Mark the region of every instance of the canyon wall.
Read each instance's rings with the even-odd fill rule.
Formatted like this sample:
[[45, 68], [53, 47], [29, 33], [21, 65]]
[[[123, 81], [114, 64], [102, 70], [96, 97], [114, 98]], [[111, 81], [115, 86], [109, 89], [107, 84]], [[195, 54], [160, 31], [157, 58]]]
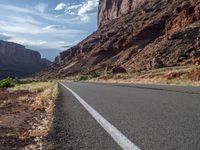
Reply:
[[111, 20], [119, 17], [125, 14], [127, 14], [134, 10], [138, 8], [148, 0], [100, 0], [99, 4], [98, 17], [98, 26], [100, 27], [107, 22]]
[[50, 64], [50, 61], [46, 60], [47, 59], [42, 59], [40, 53], [36, 51], [30, 50], [25, 48], [25, 46], [18, 44], [15, 43], [2, 41], [0, 39], [0, 78], [4, 78], [9, 76], [12, 77], [24, 77], [29, 76], [35, 73], [40, 71], [45, 68]]
[[73, 47], [61, 53], [53, 64], [40, 74], [40, 77], [51, 78], [62, 78], [73, 75], [82, 74], [92, 74], [93, 72], [97, 72], [101, 74], [113, 72], [113, 68], [125, 68], [119, 70], [125, 70], [130, 73], [138, 71], [175, 66], [196, 65], [200, 65], [200, 0], [147, 0], [143, 1], [129, 0], [101, 0], [99, 8], [99, 18], [98, 16], [99, 28], [94, 33]]

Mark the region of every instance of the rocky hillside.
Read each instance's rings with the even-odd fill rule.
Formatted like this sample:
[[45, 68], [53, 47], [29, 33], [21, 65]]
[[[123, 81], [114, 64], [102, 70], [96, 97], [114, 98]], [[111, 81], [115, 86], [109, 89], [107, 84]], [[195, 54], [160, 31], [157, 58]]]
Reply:
[[189, 64], [193, 64], [200, 65], [200, 0], [100, 0], [98, 20], [99, 26], [98, 30], [77, 45], [63, 52], [58, 56], [53, 64], [44, 72], [39, 75], [41, 76], [51, 78], [59, 77], [60, 78], [71, 75], [78, 74], [88, 74], [92, 72], [111, 72], [115, 73], [120, 72], [132, 72], [140, 70], [144, 70], [172, 66], [183, 66]]
[[4, 78], [8, 76], [13, 77], [25, 77], [33, 74], [40, 71], [45, 68], [50, 64], [50, 61], [46, 60], [47, 59], [42, 59], [40, 54], [36, 51], [30, 50], [25, 48], [24, 46], [14, 43], [2, 41], [0, 39], [0, 78]]

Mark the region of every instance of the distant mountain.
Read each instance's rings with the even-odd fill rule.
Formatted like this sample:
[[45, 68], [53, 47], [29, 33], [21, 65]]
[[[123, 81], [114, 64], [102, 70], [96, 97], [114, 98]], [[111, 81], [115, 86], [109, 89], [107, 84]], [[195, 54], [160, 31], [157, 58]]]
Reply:
[[50, 61], [46, 59], [42, 59], [40, 53], [36, 51], [30, 50], [25, 48], [25, 46], [17, 44], [17, 43], [8, 42], [0, 40], [0, 78], [4, 78], [9, 76], [12, 77], [26, 77], [38, 72], [46, 68], [51, 63]]
[[60, 78], [71, 75], [82, 74], [88, 74], [95, 71], [98, 72], [109, 72], [117, 67], [124, 71], [131, 72], [170, 66], [182, 66], [190, 64], [200, 65], [200, 0], [100, 0], [99, 4], [98, 19], [98, 30], [77, 45], [61, 53], [50, 67], [44, 72], [39, 75], [41, 76], [51, 78]]

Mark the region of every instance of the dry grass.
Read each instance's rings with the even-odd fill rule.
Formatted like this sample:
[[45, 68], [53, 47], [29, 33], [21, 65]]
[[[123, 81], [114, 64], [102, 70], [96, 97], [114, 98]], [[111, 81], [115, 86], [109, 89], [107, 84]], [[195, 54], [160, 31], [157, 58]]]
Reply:
[[[32, 92], [35, 92], [36, 94], [36, 99], [34, 103], [31, 105], [37, 109], [42, 108], [40, 109], [44, 109], [47, 105], [48, 107], [49, 103], [54, 102], [58, 94], [58, 88], [57, 83], [53, 82], [32, 82], [34, 83], [25, 84], [16, 86], [14, 89], [15, 90], [28, 90]], [[24, 99], [26, 99], [25, 97]]]
[[[19, 140], [21, 142], [15, 145], [16, 148], [21, 149], [27, 149], [32, 150], [44, 148], [43, 145], [45, 145], [45, 139], [48, 134], [49, 130], [50, 130], [53, 119], [53, 113], [56, 99], [58, 94], [58, 86], [56, 82], [33, 82], [33, 83], [18, 85], [16, 87], [3, 91], [0, 96], [2, 99], [2, 106], [0, 102], [0, 113], [0, 127], [2, 127], [1, 133], [4, 133], [4, 128], [10, 127], [14, 131], [18, 131], [14, 137], [10, 136], [9, 137], [10, 140], [5, 141], [3, 136], [0, 135], [0, 147], [2, 146], [1, 139], [5, 143], [7, 142], [6, 146], [11, 147], [14, 142], [18, 143]], [[12, 131], [5, 131], [7, 136]], [[21, 145], [27, 145], [24, 147]]]
[[166, 84], [173, 85], [192, 86], [200, 86], [200, 81], [196, 81], [190, 78], [190, 75], [197, 70], [200, 69], [200, 66], [191, 65], [189, 66], [184, 66], [170, 67], [158, 69], [143, 71], [126, 74], [121, 74], [102, 76], [99, 78], [90, 80], [88, 81], [95, 82], [122, 83], [131, 83], [150, 84]]
[[18, 90], [29, 90], [35, 92], [39, 92], [44, 91], [44, 90], [54, 86], [56, 84], [53, 82], [35, 82], [31, 83], [18, 85], [13, 89]]

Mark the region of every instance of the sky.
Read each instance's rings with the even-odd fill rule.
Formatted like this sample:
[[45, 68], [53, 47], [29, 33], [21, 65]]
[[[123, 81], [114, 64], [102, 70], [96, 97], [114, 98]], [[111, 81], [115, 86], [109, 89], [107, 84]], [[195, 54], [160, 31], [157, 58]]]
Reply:
[[27, 48], [39, 51], [43, 58], [47, 58], [53, 60], [61, 51], [65, 50], [78, 43], [97, 29], [97, 16], [98, 0], [0, 0], [0, 40], [3, 40], [18, 43], [26, 46]]

